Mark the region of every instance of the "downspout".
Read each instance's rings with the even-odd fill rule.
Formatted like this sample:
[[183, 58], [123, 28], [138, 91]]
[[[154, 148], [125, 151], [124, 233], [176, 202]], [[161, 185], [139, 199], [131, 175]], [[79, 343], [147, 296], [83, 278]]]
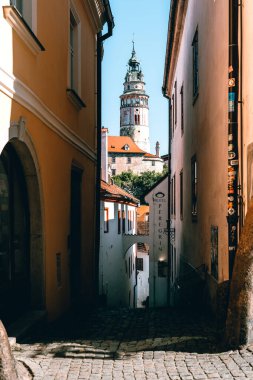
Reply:
[[168, 125], [169, 129], [168, 138], [168, 219], [167, 223], [168, 233], [168, 239], [167, 243], [168, 243], [167, 247], [168, 257], [168, 274], [167, 279], [168, 277], [167, 290], [167, 301], [169, 306], [170, 304], [170, 282], [171, 270], [170, 265], [171, 261], [170, 252], [170, 229], [171, 225], [170, 208], [170, 192], [171, 172], [171, 99], [167, 94], [165, 88], [162, 88], [162, 92], [164, 97], [169, 100], [168, 101], [168, 111], [169, 121]]
[[98, 299], [99, 291], [99, 268], [100, 234], [100, 193], [101, 171], [101, 139], [102, 117], [102, 69], [103, 47], [103, 41], [112, 36], [112, 32], [114, 27], [114, 22], [113, 17], [110, 6], [109, 0], [102, 0], [105, 8], [105, 14], [104, 16], [108, 27], [108, 31], [103, 36], [101, 31], [97, 35], [97, 157], [96, 180], [96, 229], [95, 252], [95, 291], [96, 299]]
[[238, 0], [229, 0], [229, 54], [228, 77], [228, 176], [227, 201], [228, 213], [227, 217], [228, 227], [228, 244], [229, 266], [229, 280], [232, 277], [233, 267], [238, 241], [238, 179], [239, 169], [238, 140], [238, 108], [239, 72], [238, 36]]

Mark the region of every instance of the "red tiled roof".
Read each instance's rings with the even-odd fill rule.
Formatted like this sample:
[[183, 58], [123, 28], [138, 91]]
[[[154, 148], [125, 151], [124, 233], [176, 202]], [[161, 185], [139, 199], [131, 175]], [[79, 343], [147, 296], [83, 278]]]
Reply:
[[150, 153], [145, 153], [144, 157], [145, 155], [145, 157], [154, 158], [159, 158], [159, 157]]
[[101, 179], [101, 183], [100, 194], [103, 199], [110, 200], [116, 200], [133, 203], [138, 204], [139, 200], [121, 188], [114, 184], [110, 184], [102, 180]]
[[[140, 149], [129, 136], [108, 136], [108, 152], [111, 153], [115, 152], [116, 153], [125, 153], [127, 154], [132, 153], [130, 154], [135, 153], [146, 154], [146, 152]], [[126, 144], [127, 146], [128, 144], [129, 148], [127, 151], [125, 148]]]

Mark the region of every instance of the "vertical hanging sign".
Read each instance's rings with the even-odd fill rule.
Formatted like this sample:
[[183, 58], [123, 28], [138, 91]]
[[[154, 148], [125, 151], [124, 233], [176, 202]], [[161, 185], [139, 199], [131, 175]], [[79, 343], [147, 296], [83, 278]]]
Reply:
[[238, 161], [238, 90], [239, 88], [238, 83], [239, 79], [238, 74], [239, 59], [238, 54], [238, 0], [229, 0], [229, 57], [228, 80], [228, 179], [227, 206], [228, 238], [229, 260], [229, 279], [232, 275], [234, 261], [238, 240]]

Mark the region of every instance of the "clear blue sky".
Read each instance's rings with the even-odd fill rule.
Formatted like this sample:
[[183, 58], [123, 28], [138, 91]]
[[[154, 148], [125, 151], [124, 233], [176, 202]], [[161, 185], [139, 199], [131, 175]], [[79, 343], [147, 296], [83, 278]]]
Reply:
[[155, 144], [158, 139], [161, 145], [161, 154], [168, 154], [168, 102], [163, 96], [161, 91], [163, 80], [164, 65], [166, 45], [170, 0], [110, 0], [112, 12], [114, 16], [115, 26], [112, 37], [105, 41], [104, 46], [105, 51], [102, 66], [102, 125], [108, 128], [110, 135], [120, 135], [120, 108], [119, 97], [123, 91], [123, 83], [127, 68], [127, 63], [131, 55], [133, 34], [134, 33], [135, 46], [136, 54], [140, 61], [146, 84], [146, 92], [150, 96], [149, 107], [149, 123], [150, 131], [151, 153], [155, 153]]

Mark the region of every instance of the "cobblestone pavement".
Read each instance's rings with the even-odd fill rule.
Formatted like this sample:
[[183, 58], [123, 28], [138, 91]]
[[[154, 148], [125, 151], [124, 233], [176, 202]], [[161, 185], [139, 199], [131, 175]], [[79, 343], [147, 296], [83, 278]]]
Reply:
[[240, 350], [226, 351], [221, 348], [215, 337], [215, 331], [206, 319], [196, 314], [168, 309], [144, 310], [106, 310], [100, 309], [85, 315], [71, 315], [49, 326], [32, 337], [22, 344], [17, 344], [13, 349], [16, 359], [28, 368], [33, 375], [35, 380], [62, 380], [101, 379], [108, 380], [112, 379], [121, 380], [141, 379], [201, 380], [234, 379], [241, 380], [253, 379], [253, 346], [246, 347]]

